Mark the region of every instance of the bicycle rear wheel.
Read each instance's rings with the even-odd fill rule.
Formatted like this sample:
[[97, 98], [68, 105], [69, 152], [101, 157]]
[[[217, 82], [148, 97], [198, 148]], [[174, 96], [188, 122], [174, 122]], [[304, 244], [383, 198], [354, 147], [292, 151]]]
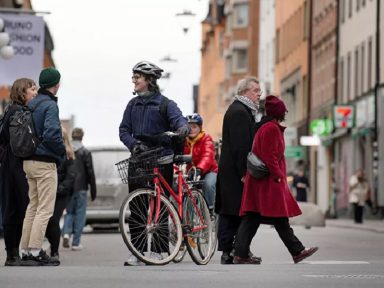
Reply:
[[184, 240], [192, 260], [199, 265], [206, 265], [210, 260], [212, 255], [211, 252], [213, 248], [212, 235], [212, 225], [208, 208], [204, 197], [198, 189], [191, 188], [192, 195], [186, 194], [183, 204], [183, 226], [185, 231]]
[[155, 216], [157, 208], [156, 201], [155, 191], [147, 189], [137, 189], [129, 194], [124, 201], [120, 209], [119, 224], [120, 230], [124, 241], [130, 251], [140, 260], [147, 264], [154, 265], [163, 265], [169, 263], [179, 252], [182, 241], [182, 231], [180, 218], [176, 210], [166, 197], [162, 195], [160, 197], [159, 219], [155, 222]]

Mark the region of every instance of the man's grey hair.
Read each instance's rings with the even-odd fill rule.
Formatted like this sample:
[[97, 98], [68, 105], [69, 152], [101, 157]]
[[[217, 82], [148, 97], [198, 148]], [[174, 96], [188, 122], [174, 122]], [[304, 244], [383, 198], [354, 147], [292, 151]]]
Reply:
[[255, 77], [250, 76], [239, 80], [237, 86], [237, 95], [242, 95], [245, 91], [249, 89], [249, 84], [252, 82], [256, 82], [254, 83], [259, 84], [259, 80]]

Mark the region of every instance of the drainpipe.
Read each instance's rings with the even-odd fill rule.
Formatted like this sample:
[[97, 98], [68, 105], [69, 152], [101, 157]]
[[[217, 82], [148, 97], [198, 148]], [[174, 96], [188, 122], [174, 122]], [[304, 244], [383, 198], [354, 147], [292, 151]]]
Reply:
[[378, 180], [379, 158], [379, 149], [378, 145], [379, 135], [379, 129], [378, 125], [379, 119], [379, 106], [378, 108], [379, 102], [380, 74], [380, 4], [381, 0], [376, 0], [377, 5], [376, 12], [376, 55], [375, 78], [374, 101], [375, 102], [374, 109], [374, 124], [373, 159], [373, 190], [375, 198], [375, 203], [377, 207], [378, 201], [378, 187], [379, 185]]

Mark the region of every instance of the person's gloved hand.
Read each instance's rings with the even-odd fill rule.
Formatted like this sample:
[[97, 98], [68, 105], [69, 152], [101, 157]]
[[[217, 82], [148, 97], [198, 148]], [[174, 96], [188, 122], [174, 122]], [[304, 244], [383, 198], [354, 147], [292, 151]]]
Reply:
[[180, 137], [187, 137], [189, 135], [190, 131], [190, 127], [187, 125], [183, 126], [182, 126], [178, 128], [176, 132], [178, 133]]
[[137, 155], [143, 152], [148, 150], [149, 149], [148, 146], [147, 146], [143, 143], [141, 141], [137, 140], [133, 147], [132, 152], [133, 155]]

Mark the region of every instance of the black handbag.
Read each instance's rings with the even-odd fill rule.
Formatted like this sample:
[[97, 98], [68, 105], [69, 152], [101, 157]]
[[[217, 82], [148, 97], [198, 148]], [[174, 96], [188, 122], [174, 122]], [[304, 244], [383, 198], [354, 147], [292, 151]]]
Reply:
[[268, 168], [263, 161], [258, 158], [253, 152], [249, 152], [247, 156], [247, 170], [251, 176], [255, 178], [256, 179], [261, 179], [266, 177], [270, 175]]

